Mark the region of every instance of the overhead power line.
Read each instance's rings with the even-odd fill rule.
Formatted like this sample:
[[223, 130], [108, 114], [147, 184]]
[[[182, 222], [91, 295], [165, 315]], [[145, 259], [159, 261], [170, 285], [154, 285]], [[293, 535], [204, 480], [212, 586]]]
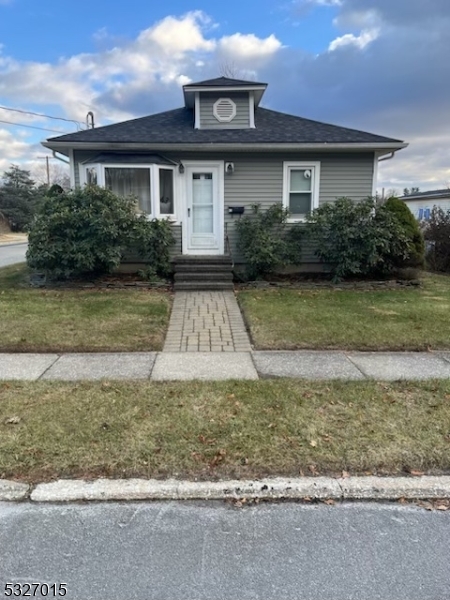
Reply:
[[29, 128], [46, 131], [57, 133], [58, 133], [62, 135], [65, 133], [60, 131], [41, 127], [24, 124], [17, 123], [4, 120], [0, 120], [0, 123], [2, 123], [19, 127], [24, 127]]
[[77, 125], [77, 127], [81, 127], [82, 123], [78, 121], [66, 118], [53, 116], [35, 112], [21, 109], [17, 109], [3, 106], [0, 106], [0, 109], [15, 112], [37, 116], [49, 119], [59, 120], [73, 123]]

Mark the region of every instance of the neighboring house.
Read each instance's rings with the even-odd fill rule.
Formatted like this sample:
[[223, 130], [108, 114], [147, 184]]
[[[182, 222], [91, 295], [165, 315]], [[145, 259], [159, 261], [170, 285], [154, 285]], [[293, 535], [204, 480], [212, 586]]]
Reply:
[[[267, 84], [221, 77], [183, 86], [185, 105], [181, 108], [125, 122], [51, 138], [43, 145], [70, 158], [72, 187], [94, 182], [119, 194], [134, 194], [139, 198], [140, 208], [153, 218], [171, 219], [176, 240], [174, 255], [199, 255], [211, 257], [231, 253], [235, 262], [241, 261], [236, 246], [235, 224], [244, 210], [247, 215], [253, 203], [260, 203], [264, 209], [279, 201], [290, 210], [292, 222], [302, 222], [310, 211], [321, 204], [346, 196], [358, 200], [375, 194], [378, 160], [408, 145], [402, 141], [307, 119], [262, 108], [260, 104]], [[315, 268], [318, 260], [311, 251], [306, 250], [304, 257], [305, 268]]]
[[445, 212], [450, 210], [450, 189], [432, 190], [412, 193], [401, 197], [400, 199], [404, 201], [415, 217], [420, 221], [426, 221], [430, 218], [431, 210], [435, 206], [444, 210]]

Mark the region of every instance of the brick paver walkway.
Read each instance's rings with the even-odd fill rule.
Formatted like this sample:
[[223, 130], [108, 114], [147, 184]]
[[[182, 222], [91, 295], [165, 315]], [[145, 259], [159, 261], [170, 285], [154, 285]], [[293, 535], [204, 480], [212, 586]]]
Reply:
[[202, 291], [194, 292], [176, 292], [169, 327], [164, 346], [164, 352], [210, 352], [239, 351], [243, 352], [251, 350], [250, 341], [233, 291], [214, 292]]

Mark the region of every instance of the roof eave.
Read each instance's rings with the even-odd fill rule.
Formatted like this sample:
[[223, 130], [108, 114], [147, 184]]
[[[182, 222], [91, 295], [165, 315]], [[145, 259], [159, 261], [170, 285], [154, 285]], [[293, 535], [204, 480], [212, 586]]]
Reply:
[[399, 150], [408, 147], [407, 143], [395, 141], [391, 142], [351, 143], [236, 143], [219, 143], [215, 142], [201, 143], [154, 143], [148, 142], [144, 143], [134, 142], [83, 142], [53, 141], [47, 140], [41, 144], [47, 148], [68, 155], [70, 149], [103, 150], [120, 150], [151, 149], [155, 151], [195, 151], [200, 150], [234, 151], [238, 152], [251, 151], [256, 152], [273, 151], [277, 152], [288, 151], [318, 150], [323, 151], [343, 151], [356, 150], [377, 152]]
[[219, 92], [228, 93], [230, 92], [255, 91], [255, 106], [258, 106], [267, 87], [267, 85], [256, 84], [258, 85], [247, 85], [225, 86], [184, 86], [183, 91], [185, 103], [185, 106], [189, 108], [193, 108], [195, 103], [195, 93], [200, 92]]

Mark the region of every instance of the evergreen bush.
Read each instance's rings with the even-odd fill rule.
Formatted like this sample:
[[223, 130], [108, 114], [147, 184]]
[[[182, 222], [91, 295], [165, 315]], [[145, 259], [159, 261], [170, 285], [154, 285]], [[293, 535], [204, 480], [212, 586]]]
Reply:
[[354, 202], [348, 198], [338, 198], [335, 203], [327, 203], [312, 212], [308, 217], [309, 226], [306, 231], [316, 246], [316, 253], [324, 263], [330, 266], [333, 279], [337, 281], [350, 276], [376, 276], [390, 274], [399, 263], [410, 257], [410, 242], [397, 218], [386, 206], [378, 206], [374, 198], [368, 198], [360, 202]]
[[27, 260], [30, 268], [45, 272], [49, 278], [64, 279], [90, 274], [95, 275], [111, 272], [118, 267], [126, 250], [135, 247], [139, 249], [157, 274], [166, 274], [169, 263], [169, 249], [174, 240], [168, 222], [149, 221], [143, 216], [136, 216], [135, 199], [118, 197], [110, 191], [96, 186], [87, 186], [83, 188], [46, 197], [39, 208], [30, 228]]
[[389, 197], [383, 206], [392, 213], [396, 217], [400, 224], [405, 235], [408, 239], [410, 243], [409, 257], [406, 259], [400, 259], [396, 266], [400, 268], [407, 267], [419, 268], [424, 266], [425, 252], [425, 245], [423, 236], [418, 222], [406, 204], [401, 200], [395, 197]]

